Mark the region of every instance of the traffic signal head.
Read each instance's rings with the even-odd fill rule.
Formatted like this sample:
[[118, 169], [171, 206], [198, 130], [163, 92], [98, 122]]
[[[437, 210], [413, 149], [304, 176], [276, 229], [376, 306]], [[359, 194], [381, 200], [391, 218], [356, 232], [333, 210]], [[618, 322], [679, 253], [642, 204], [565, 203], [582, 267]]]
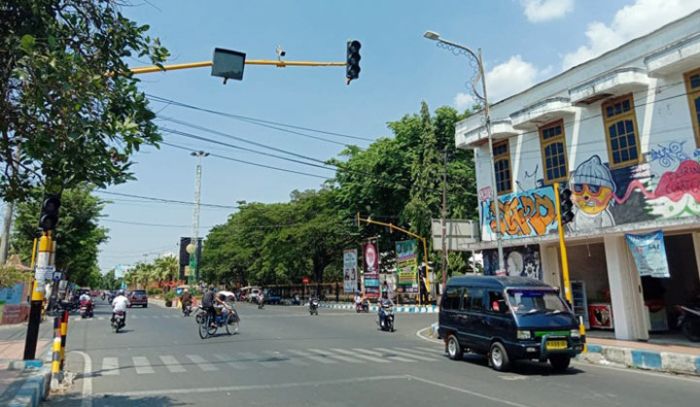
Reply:
[[361, 57], [359, 52], [361, 48], [361, 43], [356, 40], [351, 40], [347, 42], [347, 50], [346, 71], [347, 85], [354, 79], [358, 79], [361, 69], [359, 65]]
[[571, 190], [567, 188], [563, 190], [560, 194], [560, 208], [561, 214], [562, 224], [566, 224], [572, 221], [574, 217], [573, 208], [573, 204], [571, 200], [571, 196], [572, 194]]
[[40, 228], [44, 231], [54, 230], [58, 221], [59, 210], [60, 204], [60, 199], [58, 195], [52, 194], [47, 194], [44, 198], [42, 205], [40, 218], [39, 223]]

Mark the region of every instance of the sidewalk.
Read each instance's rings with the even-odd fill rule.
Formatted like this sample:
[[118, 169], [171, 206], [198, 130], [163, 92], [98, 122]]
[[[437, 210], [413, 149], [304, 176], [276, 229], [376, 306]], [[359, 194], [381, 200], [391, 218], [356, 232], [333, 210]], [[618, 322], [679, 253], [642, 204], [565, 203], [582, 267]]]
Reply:
[[[18, 400], [15, 396], [21, 396], [22, 401], [33, 398], [25, 391], [31, 388], [30, 394], [34, 392], [34, 387], [43, 389], [41, 394], [46, 394], [48, 389], [48, 382], [40, 379], [44, 378], [47, 370], [41, 367], [41, 362], [35, 362], [28, 364], [23, 363], [26, 329], [26, 323], [4, 326], [0, 329], [0, 405], [14, 405], [13, 402]], [[41, 337], [37, 342], [36, 360], [43, 359], [51, 341]], [[37, 393], [33, 399], [38, 401], [40, 397]], [[33, 381], [41, 381], [33, 387]], [[41, 329], [50, 329], [42, 324]]]
[[[435, 305], [417, 306], [419, 305], [397, 305], [393, 308], [395, 313], [436, 313], [439, 311], [439, 307]], [[351, 310], [355, 311], [355, 305], [351, 303], [322, 302], [321, 302], [320, 307], [325, 308], [336, 309]], [[377, 312], [377, 305], [370, 305], [370, 312]]]

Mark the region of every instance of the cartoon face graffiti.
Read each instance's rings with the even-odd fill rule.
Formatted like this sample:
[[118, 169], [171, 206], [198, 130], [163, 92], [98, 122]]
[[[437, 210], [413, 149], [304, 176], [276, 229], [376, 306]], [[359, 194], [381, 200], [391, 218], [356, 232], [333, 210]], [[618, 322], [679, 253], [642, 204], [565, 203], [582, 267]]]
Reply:
[[583, 230], [611, 226], [615, 224], [614, 220], [608, 209], [615, 192], [615, 184], [610, 171], [601, 161], [598, 155], [594, 155], [579, 165], [573, 173], [570, 179], [569, 184], [572, 191], [572, 200], [576, 206], [574, 220], [570, 226], [575, 230]]
[[581, 184], [577, 183], [572, 185], [572, 199], [581, 210], [590, 215], [596, 215], [605, 210], [613, 196], [613, 192], [611, 188], [605, 186], [586, 184]]

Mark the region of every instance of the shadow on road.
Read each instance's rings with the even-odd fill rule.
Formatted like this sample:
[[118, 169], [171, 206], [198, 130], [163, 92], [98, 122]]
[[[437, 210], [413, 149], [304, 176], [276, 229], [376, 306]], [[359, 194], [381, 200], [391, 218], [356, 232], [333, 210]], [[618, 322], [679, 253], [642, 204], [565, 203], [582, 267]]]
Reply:
[[[585, 373], [585, 371], [570, 366], [565, 372], [555, 372], [549, 364], [535, 361], [520, 360], [514, 362], [508, 372], [503, 372], [524, 376], [559, 376], [576, 375], [581, 373]], [[481, 366], [486, 369], [491, 369], [487, 358], [484, 356], [476, 354], [465, 354], [463, 358], [464, 362], [474, 365]], [[444, 358], [448, 359], [446, 354]]]
[[[187, 403], [179, 402], [168, 396], [130, 396], [108, 395], [92, 398], [92, 405], [93, 407], [150, 406], [180, 406], [187, 405]], [[66, 395], [62, 396], [52, 397], [51, 404], [53, 406], [67, 407], [72, 406], [80, 406], [83, 399], [80, 395]]]

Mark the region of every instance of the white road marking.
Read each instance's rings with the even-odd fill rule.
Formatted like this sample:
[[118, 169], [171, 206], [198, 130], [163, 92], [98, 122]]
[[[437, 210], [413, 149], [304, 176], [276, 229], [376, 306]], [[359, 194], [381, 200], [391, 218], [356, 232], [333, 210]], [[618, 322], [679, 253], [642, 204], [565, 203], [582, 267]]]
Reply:
[[93, 394], [92, 379], [92, 360], [88, 354], [84, 352], [78, 351], [71, 351], [74, 353], [78, 354], [82, 356], [84, 361], [83, 382], [82, 394], [81, 407], [92, 407]]
[[427, 348], [421, 347], [414, 347], [413, 349], [417, 352], [421, 352], [428, 355], [432, 355], [439, 356], [440, 354], [444, 354], [444, 350], [440, 349]]
[[427, 337], [422, 334], [423, 331], [431, 330], [433, 328], [431, 327], [427, 327], [416, 331], [416, 336], [426, 341], [436, 343], [443, 344], [445, 343], [441, 340], [435, 339]]
[[187, 371], [177, 360], [174, 356], [170, 355], [163, 355], [159, 357], [166, 368], [172, 373], [181, 373]]
[[530, 406], [523, 404], [507, 400], [477, 392], [462, 388], [448, 385], [443, 383], [437, 382], [430, 380], [421, 378], [414, 376], [409, 376], [410, 379], [443, 388], [467, 394], [489, 400], [511, 406], [516, 407], [530, 407]]
[[290, 357], [280, 352], [276, 351], [267, 351], [266, 353], [278, 358], [280, 363], [288, 363], [292, 365], [299, 366], [309, 366], [309, 364], [293, 357]]
[[381, 380], [409, 380], [413, 377], [404, 375], [388, 375], [386, 376], [368, 376], [334, 380], [303, 382], [298, 382], [275, 384], [245, 385], [235, 386], [227, 386], [204, 388], [187, 388], [165, 389], [124, 392], [119, 393], [119, 397], [134, 397], [169, 394], [167, 395], [180, 394], [208, 393], [221, 392], [248, 391], [253, 390], [273, 390], [294, 388], [307, 387], [316, 387], [340, 384], [348, 384], [368, 382], [373, 382]]
[[304, 357], [317, 362], [324, 364], [333, 364], [337, 363], [336, 361], [331, 359], [313, 355], [309, 353], [299, 350], [295, 350], [289, 349], [288, 352], [291, 353], [295, 354], [299, 356]]
[[433, 356], [431, 357], [427, 356], [424, 354], [420, 354], [416, 351], [414, 351], [408, 348], [399, 347], [395, 347], [393, 348], [401, 352], [406, 356], [410, 356], [410, 357], [426, 361], [438, 361], [442, 360], [438, 357]]
[[201, 370], [206, 372], [213, 371], [217, 371], [218, 369], [217, 367], [210, 363], [199, 355], [186, 355], [186, 357], [199, 367]]
[[[354, 358], [359, 358], [370, 362], [379, 363], [390, 363], [390, 362], [381, 358], [379, 354], [370, 356], [361, 353], [343, 349], [333, 348], [332, 347], [331, 351], [342, 353]], [[358, 349], [352, 349], [356, 351]]]
[[214, 357], [219, 360], [226, 363], [229, 366], [237, 370], [241, 370], [245, 369], [245, 367], [242, 362], [231, 361], [230, 358], [224, 355], [218, 354], [214, 354]]
[[[383, 353], [361, 348], [354, 348], [355, 351], [375, 356], [375, 357], [388, 359], [393, 361], [404, 362], [417, 362], [413, 359], [409, 359], [396, 355], [384, 355]], [[389, 351], [390, 354], [395, 352]]]
[[346, 357], [348, 356], [339, 355], [322, 350], [318, 349], [307, 349], [308, 351], [325, 356], [326, 357], [331, 357], [349, 363], [362, 363], [361, 361], [354, 358]]
[[139, 356], [132, 357], [133, 364], [137, 374], [153, 374], [154, 371], [149, 361], [146, 357]]
[[116, 357], [104, 357], [102, 363], [102, 367], [100, 373], [102, 376], [111, 375], [118, 375], [120, 374], [118, 358]]

